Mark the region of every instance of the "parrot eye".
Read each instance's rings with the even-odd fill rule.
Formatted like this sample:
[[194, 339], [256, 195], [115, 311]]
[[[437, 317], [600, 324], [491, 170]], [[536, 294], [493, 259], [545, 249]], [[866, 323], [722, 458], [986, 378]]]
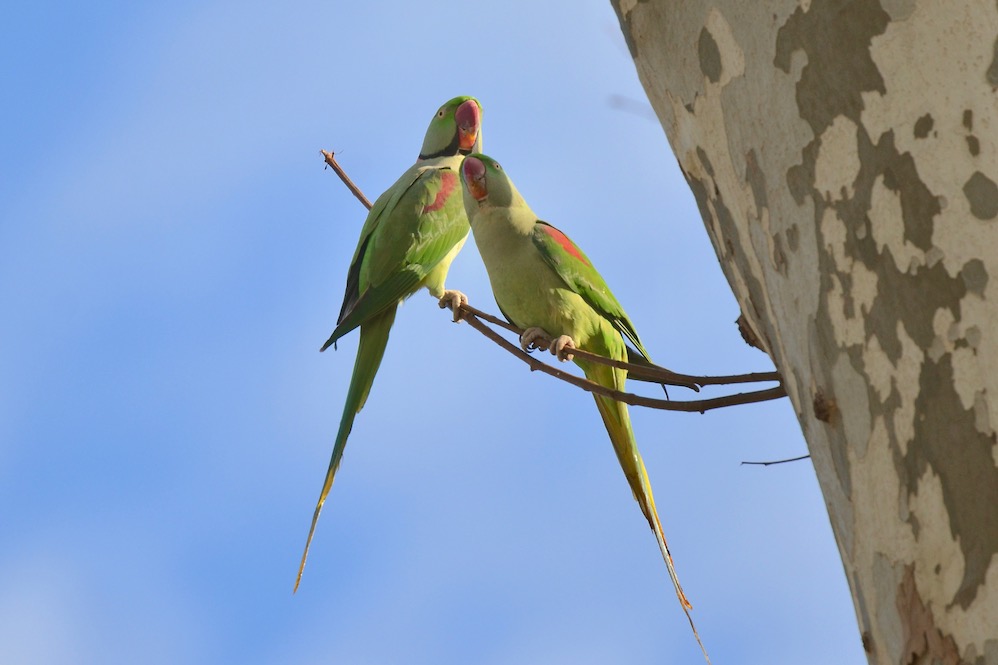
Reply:
[[445, 110], [446, 109], [442, 108], [438, 111], [437, 116], [439, 118], [443, 118], [445, 114]]
[[496, 170], [500, 170], [501, 172], [502, 168], [501, 165], [497, 162], [493, 162], [493, 165]]

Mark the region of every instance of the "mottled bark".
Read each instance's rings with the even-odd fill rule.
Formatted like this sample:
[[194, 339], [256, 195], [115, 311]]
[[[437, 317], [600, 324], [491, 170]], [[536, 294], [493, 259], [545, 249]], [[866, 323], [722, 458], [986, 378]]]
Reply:
[[720, 263], [748, 323], [783, 375], [814, 463], [854, 600], [862, 642], [872, 663], [998, 663], [998, 444], [998, 286], [988, 278], [998, 271], [998, 6], [994, 0], [817, 0], [750, 2], [739, 0], [612, 0], [642, 81], [696, 199]]

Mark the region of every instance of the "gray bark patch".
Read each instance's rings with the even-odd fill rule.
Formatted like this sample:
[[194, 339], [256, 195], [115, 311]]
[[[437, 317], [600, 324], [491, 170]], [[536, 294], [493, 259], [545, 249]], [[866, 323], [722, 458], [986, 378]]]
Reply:
[[786, 234], [789, 248], [791, 252], [795, 252], [798, 250], [800, 243], [800, 233], [798, 225], [794, 223], [787, 229]]
[[998, 88], [998, 39], [996, 39], [993, 49], [994, 54], [992, 62], [986, 72], [986, 80], [994, 87]]
[[637, 45], [633, 37], [629, 12], [627, 15], [622, 14], [620, 6], [620, 0], [610, 0], [612, 6], [617, 16], [621, 30], [631, 56], [633, 60], [637, 61], [638, 57], [638, 52]]
[[706, 173], [713, 178], [714, 174], [714, 170], [711, 162], [705, 150], [701, 146], [697, 146], [696, 153]]
[[[737, 265], [740, 274], [744, 280], [748, 290], [748, 299], [753, 311], [747, 313], [753, 322], [764, 322], [768, 324], [759, 305], [768, 301], [764, 287], [747, 263], [746, 253], [741, 244], [741, 237], [730, 211], [716, 189], [713, 204], [721, 234], [729, 243], [729, 251], [733, 252], [732, 265]], [[771, 336], [768, 329], [757, 330], [765, 340], [767, 348], [773, 348], [771, 342]]]
[[788, 261], [783, 246], [783, 241], [780, 233], [773, 234], [773, 260], [774, 266], [777, 272], [785, 277], [788, 275]]
[[938, 476], [953, 538], [958, 541], [965, 560], [964, 578], [952, 602], [966, 610], [976, 597], [979, 587], [984, 584], [987, 571], [992, 558], [998, 551], [998, 474], [992, 454], [995, 437], [976, 430], [974, 409], [964, 409], [955, 388], [950, 354], [945, 354], [937, 363], [927, 359], [922, 365], [919, 394], [916, 400], [916, 418], [914, 435], [904, 459], [905, 486], [917, 489], [919, 480], [928, 469]]
[[884, 82], [870, 54], [871, 39], [884, 32], [890, 19], [877, 0], [813, 0], [808, 11], [798, 8], [778, 30], [774, 64], [785, 72], [790, 73], [792, 54], [802, 49], [808, 57], [797, 85], [796, 98], [801, 117], [810, 124], [816, 136], [820, 136], [838, 115], [844, 115], [860, 126], [860, 113], [864, 107], [861, 95], [864, 91], [885, 92]]
[[[868, 335], [876, 336], [882, 348], [893, 363], [898, 363], [902, 354], [901, 342], [898, 336], [897, 325], [900, 320], [904, 325], [905, 331], [922, 349], [928, 349], [935, 338], [933, 319], [936, 310], [944, 308], [950, 309], [955, 319], [960, 320], [959, 301], [967, 293], [962, 279], [950, 277], [941, 262], [930, 268], [924, 266], [910, 274], [897, 271], [893, 266], [878, 271], [879, 288], [866, 319], [866, 330]], [[894, 264], [888, 252], [882, 264]]]
[[[809, 196], [813, 198], [816, 207], [820, 204], [825, 207], [821, 194], [814, 189], [815, 173], [815, 166], [818, 149], [820, 144], [816, 138], [802, 150], [802, 162], [788, 169], [786, 178], [789, 191], [798, 206], [803, 206]], [[815, 224], [820, 227], [820, 217], [816, 210]]]
[[982, 260], [978, 259], [970, 259], [964, 266], [959, 275], [963, 281], [967, 291], [983, 297], [984, 291], [987, 285], [989, 277]]
[[914, 137], [920, 139], [926, 138], [933, 127], [934, 121], [931, 115], [927, 113], [919, 118], [914, 125]]
[[720, 79], [722, 71], [721, 55], [716, 42], [705, 26], [700, 33], [698, 43], [698, 53], [701, 71], [713, 83], [717, 83]]
[[759, 165], [755, 149], [751, 149], [746, 156], [746, 173], [745, 177], [747, 182], [750, 186], [755, 204], [757, 216], [761, 218], [763, 209], [768, 207], [768, 202], [766, 190], [765, 175]]
[[[854, 196], [834, 203], [834, 209], [850, 230], [845, 242], [845, 252], [878, 276], [878, 294], [865, 318], [867, 336], [876, 336], [883, 350], [894, 363], [901, 357], [901, 346], [897, 330], [898, 321], [903, 322], [906, 332], [923, 348], [929, 348], [934, 338], [932, 323], [935, 311], [945, 306], [952, 310], [955, 319], [959, 319], [959, 301], [965, 293], [964, 282], [947, 274], [941, 263], [911, 271], [896, 266], [889, 250], [879, 251], [870, 227], [874, 222], [869, 215], [874, 185], [880, 178], [887, 188], [896, 193], [901, 203], [905, 239], [925, 251], [931, 249], [933, 219], [940, 211], [939, 202], [921, 180], [910, 154], [897, 152], [892, 131], [885, 133], [874, 146], [864, 128], [860, 127], [857, 134], [861, 166], [854, 184]], [[847, 294], [851, 285], [850, 275], [839, 273], [829, 258], [821, 271], [837, 275]], [[827, 204], [812, 186], [810, 193], [816, 204], [816, 220], [819, 224]], [[814, 169], [812, 161], [809, 168], [800, 165], [798, 179]], [[855, 314], [848, 298], [845, 303], [847, 314]], [[805, 149], [805, 160], [815, 153], [811, 146]], [[828, 283], [822, 286], [827, 290], [832, 285]]]
[[994, 219], [998, 214], [998, 185], [978, 170], [968, 180], [963, 189], [964, 194], [970, 204], [971, 213], [979, 219], [986, 221]]
[[[938, 199], [921, 180], [913, 159], [909, 153], [897, 153], [893, 132], [884, 133], [874, 146], [864, 128], [857, 133], [861, 167], [856, 183], [857, 195], [842, 208], [852, 207], [854, 213], [860, 213], [853, 203], [858, 202], [864, 215], [869, 209], [872, 186], [876, 177], [881, 176], [886, 187], [897, 194], [901, 203], [904, 228], [904, 238], [923, 251], [929, 251], [932, 247], [933, 218], [941, 211]], [[862, 220], [866, 224], [871, 224], [870, 220]], [[847, 212], [841, 208], [838, 212]]]
[[971, 155], [975, 157], [979, 155], [980, 151], [980, 145], [979, 141], [976, 136], [970, 135], [966, 137], [966, 139], [968, 150]]

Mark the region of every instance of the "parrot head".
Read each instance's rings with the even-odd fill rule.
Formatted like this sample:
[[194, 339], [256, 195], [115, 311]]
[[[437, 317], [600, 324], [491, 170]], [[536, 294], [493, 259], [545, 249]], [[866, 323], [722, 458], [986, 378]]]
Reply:
[[465, 198], [466, 206], [480, 207], [485, 205], [497, 207], [506, 207], [514, 204], [522, 199], [499, 163], [495, 160], [483, 154], [477, 153], [468, 156], [463, 160], [461, 168], [461, 177]]
[[461, 172], [462, 181], [467, 191], [476, 201], [481, 202], [488, 197], [488, 185], [486, 177], [486, 172], [487, 168], [480, 155], [476, 155], [467, 156], [462, 163]]
[[460, 96], [450, 100], [440, 107], [432, 119], [426, 133], [419, 157], [421, 160], [469, 153], [481, 149], [481, 126], [482, 110], [480, 104], [475, 98], [468, 96]]

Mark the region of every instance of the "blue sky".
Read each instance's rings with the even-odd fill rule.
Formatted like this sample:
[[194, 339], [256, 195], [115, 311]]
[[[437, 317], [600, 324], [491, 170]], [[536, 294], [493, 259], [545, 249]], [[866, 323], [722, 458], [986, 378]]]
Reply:
[[[663, 131], [652, 119], [609, 2], [501, 3], [88, 3], [21, 3], [7, 8], [0, 30], [0, 120], [0, 306], [4, 312], [0, 370], [0, 661], [12, 663], [696, 663], [700, 657], [655, 545], [622, 476], [590, 396], [528, 369], [464, 325], [453, 325], [424, 292], [402, 307], [368, 405], [358, 418], [297, 595], [290, 592], [341, 410], [356, 347], [356, 334], [322, 356], [316, 351], [332, 329], [364, 212], [318, 155], [329, 148], [372, 199], [414, 160], [431, 113], [450, 96], [473, 93], [483, 103], [485, 152], [500, 160], [534, 210], [569, 234], [600, 268], [657, 361], [684, 372], [725, 373], [771, 369], [767, 357], [743, 344], [732, 321], [739, 315]], [[631, 410], [673, 555], [702, 637], [715, 663], [863, 663], [851, 600], [812, 468], [807, 462], [764, 468], [739, 464], [806, 453], [791, 405], [786, 400], [699, 415]], [[447, 279], [478, 306], [495, 311], [485, 272], [471, 240]]]

